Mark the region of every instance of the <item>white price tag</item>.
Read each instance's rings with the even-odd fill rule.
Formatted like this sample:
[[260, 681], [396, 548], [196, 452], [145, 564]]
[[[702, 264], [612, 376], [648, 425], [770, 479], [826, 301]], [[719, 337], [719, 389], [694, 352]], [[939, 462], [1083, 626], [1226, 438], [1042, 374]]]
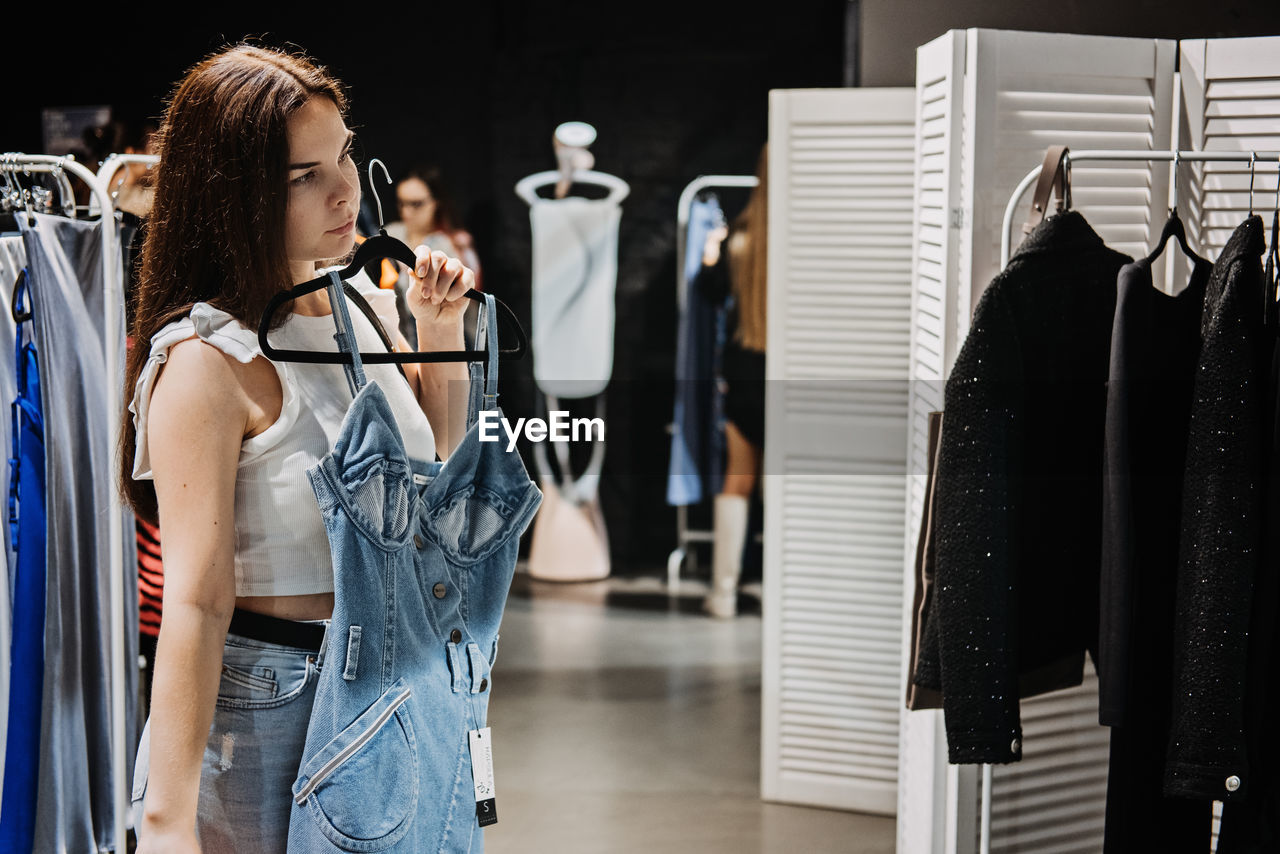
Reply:
[[497, 822], [491, 732], [489, 726], [479, 730], [469, 731], [469, 740], [476, 805], [476, 815], [479, 826], [484, 827]]

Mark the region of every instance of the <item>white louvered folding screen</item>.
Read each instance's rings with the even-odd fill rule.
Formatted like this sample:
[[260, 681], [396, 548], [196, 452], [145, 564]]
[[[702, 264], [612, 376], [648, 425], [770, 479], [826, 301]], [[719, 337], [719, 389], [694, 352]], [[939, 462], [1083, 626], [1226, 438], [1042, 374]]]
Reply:
[[[965, 54], [965, 33], [957, 29], [918, 49], [915, 97], [917, 149], [913, 223], [913, 268], [907, 497], [907, 518], [904, 547], [907, 593], [904, 597], [903, 650], [909, 650], [912, 619], [913, 561], [924, 502], [929, 413], [943, 408], [942, 382], [958, 350], [958, 253], [960, 177], [959, 158], [951, 153], [962, 137], [962, 89]], [[901, 727], [898, 820], [898, 851], [941, 852], [949, 834], [946, 820], [933, 809], [947, 800], [943, 788], [925, 798], [920, 792], [946, 786], [973, 785], [972, 769], [948, 769], [941, 713], [923, 711], [904, 716]], [[905, 672], [898, 695], [905, 696]]]
[[762, 794], [764, 799], [892, 814], [897, 800], [903, 498], [911, 287], [911, 231], [915, 133], [910, 88], [774, 91], [770, 97], [768, 354], [766, 404]]
[[[948, 162], [922, 172], [917, 205], [916, 277], [912, 328], [914, 385], [922, 387], [913, 404], [908, 471], [925, 471], [922, 419], [939, 352], [949, 369], [979, 296], [999, 267], [1000, 227], [1010, 192], [1053, 143], [1078, 149], [1160, 149], [1170, 144], [1174, 44], [1168, 41], [986, 30], [951, 31], [920, 49], [918, 56], [919, 121], [923, 144], [934, 124], [957, 136], [935, 144]], [[1100, 849], [1108, 737], [1096, 723], [1096, 683], [1089, 679], [1082, 687], [1023, 702], [1024, 760], [1011, 766], [996, 766], [993, 777], [993, 852], [1092, 852]], [[904, 854], [976, 851], [977, 800], [972, 769], [944, 769], [945, 742], [938, 734], [936, 712], [909, 713], [904, 732], [903, 812], [899, 815], [899, 851]], [[1073, 203], [1108, 243], [1123, 251], [1144, 253], [1152, 232], [1163, 224], [1168, 171], [1141, 164], [1083, 164], [1073, 167]], [[940, 239], [930, 227], [930, 181], [936, 171], [948, 175], [948, 263], [938, 269], [932, 256]], [[917, 485], [910, 494], [907, 519], [909, 542], [918, 530], [922, 489]], [[951, 105], [948, 122], [936, 123], [939, 100]], [[1091, 724], [1082, 727], [1081, 708], [1093, 708]], [[941, 343], [933, 341], [938, 316], [943, 318]], [[955, 304], [936, 307], [938, 296]], [[1028, 199], [1016, 217], [1024, 221]], [[941, 283], [930, 274], [941, 268]], [[932, 765], [923, 753], [935, 751]]]
[[[1185, 149], [1277, 152], [1280, 148], [1280, 37], [1271, 37], [1186, 41], [1180, 42], [1182, 106], [1179, 143]], [[1190, 238], [1204, 257], [1214, 258], [1249, 211], [1250, 170], [1248, 162], [1210, 163], [1183, 165], [1180, 170], [1180, 203]], [[1277, 165], [1273, 162], [1255, 165], [1253, 209], [1262, 214], [1266, 225], [1270, 226], [1270, 213], [1276, 206]]]

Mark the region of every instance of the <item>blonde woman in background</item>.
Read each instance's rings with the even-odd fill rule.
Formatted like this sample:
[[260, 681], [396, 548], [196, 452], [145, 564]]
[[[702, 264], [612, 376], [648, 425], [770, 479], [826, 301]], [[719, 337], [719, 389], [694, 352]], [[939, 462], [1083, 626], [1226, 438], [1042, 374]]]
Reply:
[[767, 219], [767, 145], [760, 152], [756, 173], [759, 183], [731, 227], [711, 231], [703, 253], [704, 294], [733, 297], [728, 317], [728, 334], [720, 366], [725, 386], [724, 406], [727, 453], [723, 488], [714, 500], [714, 530], [712, 586], [704, 602], [704, 610], [714, 617], [727, 618], [736, 616], [738, 583], [747, 533], [750, 499], [759, 482], [764, 438], [764, 378], [766, 335]]

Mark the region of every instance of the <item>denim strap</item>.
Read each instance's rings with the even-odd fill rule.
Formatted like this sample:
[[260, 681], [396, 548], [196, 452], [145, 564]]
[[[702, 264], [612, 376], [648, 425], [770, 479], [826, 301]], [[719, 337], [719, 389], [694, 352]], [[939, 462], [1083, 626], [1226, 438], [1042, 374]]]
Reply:
[[342, 281], [337, 270], [329, 272], [330, 283], [327, 289], [337, 331], [334, 337], [340, 352], [346, 352], [352, 354], [352, 364], [348, 365], [344, 363], [344, 369], [353, 397], [366, 385], [367, 381], [359, 351], [358, 340], [355, 334], [348, 308]]
[[486, 329], [486, 346], [488, 358], [484, 396], [484, 404], [485, 410], [497, 409], [498, 383], [498, 343], [496, 301], [494, 295], [485, 293], [485, 312], [487, 320]]
[[480, 341], [485, 341], [488, 363], [469, 362], [470, 385], [468, 403], [468, 429], [478, 422], [480, 412], [497, 409], [498, 353], [497, 317], [495, 298], [490, 294], [484, 294], [485, 306], [477, 319], [474, 348], [478, 348]]

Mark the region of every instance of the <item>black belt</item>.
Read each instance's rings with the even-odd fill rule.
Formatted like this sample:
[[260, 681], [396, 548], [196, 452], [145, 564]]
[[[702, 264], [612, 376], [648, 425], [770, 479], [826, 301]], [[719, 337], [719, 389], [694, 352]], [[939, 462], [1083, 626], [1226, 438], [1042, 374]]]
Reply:
[[236, 608], [233, 613], [228, 632], [246, 638], [279, 645], [319, 652], [322, 646], [326, 627], [322, 624], [294, 621], [261, 614]]

